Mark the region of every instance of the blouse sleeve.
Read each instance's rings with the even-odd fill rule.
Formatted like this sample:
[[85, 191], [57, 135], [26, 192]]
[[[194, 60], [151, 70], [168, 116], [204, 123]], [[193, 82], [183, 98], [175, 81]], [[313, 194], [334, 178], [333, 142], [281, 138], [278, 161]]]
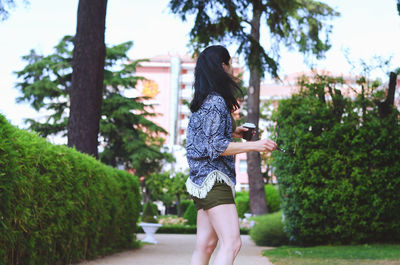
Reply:
[[205, 141], [207, 144], [206, 149], [209, 156], [211, 160], [215, 160], [225, 151], [232, 139], [229, 138], [229, 134], [224, 132], [230, 131], [226, 128], [230, 125], [230, 115], [225, 103], [222, 97], [216, 97], [205, 110], [202, 122], [202, 129], [206, 138]]

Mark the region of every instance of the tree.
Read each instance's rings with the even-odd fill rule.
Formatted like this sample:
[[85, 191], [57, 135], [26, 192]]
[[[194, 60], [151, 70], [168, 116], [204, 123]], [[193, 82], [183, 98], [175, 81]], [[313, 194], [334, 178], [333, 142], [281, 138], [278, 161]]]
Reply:
[[398, 72], [390, 72], [389, 77], [389, 84], [388, 91], [386, 99], [382, 102], [379, 102], [378, 106], [379, 108], [379, 112], [381, 117], [384, 118], [390, 115], [392, 112], [394, 106], [395, 94], [397, 79]]
[[[4, 21], [4, 20], [8, 19], [10, 12], [10, 10], [14, 9], [16, 6], [16, 1], [12, 0], [0, 0], [0, 21]], [[24, 0], [24, 4], [27, 5], [29, 2], [30, 1]]]
[[400, 16], [400, 0], [397, 0], [397, 9]]
[[[167, 159], [171, 156], [160, 151], [163, 141], [161, 135], [167, 132], [163, 129], [147, 119], [157, 114], [150, 112], [152, 105], [147, 105], [142, 101], [146, 98], [138, 97], [127, 97], [122, 94], [126, 91], [135, 88], [138, 80], [143, 78], [134, 75], [136, 67], [140, 61], [131, 61], [126, 54], [132, 46], [132, 42], [127, 42], [111, 47], [106, 47], [106, 55], [104, 72], [103, 97], [100, 125], [100, 135], [103, 140], [102, 145], [104, 150], [100, 155], [101, 161], [113, 166], [123, 165], [127, 168], [134, 168], [139, 176], [156, 167], [162, 159]], [[29, 128], [37, 132], [44, 137], [58, 134], [63, 136], [67, 135], [68, 114], [70, 105], [69, 100], [69, 90], [71, 86], [72, 67], [71, 65], [73, 44], [74, 40], [72, 36], [65, 36], [55, 47], [55, 52], [47, 56], [39, 55], [33, 50], [27, 55], [22, 58], [28, 63], [22, 70], [15, 72], [21, 81], [17, 83], [17, 87], [23, 95], [17, 98], [17, 102], [27, 101], [37, 111], [47, 114], [39, 120], [29, 119], [24, 120], [29, 124]]]
[[178, 216], [182, 216], [183, 214], [181, 211], [181, 197], [183, 194], [187, 194], [186, 187], [186, 181], [188, 177], [188, 174], [185, 174], [181, 172], [177, 172], [173, 177], [169, 179], [169, 183], [168, 188], [169, 192], [175, 196], [176, 196], [177, 202], [177, 212]]
[[183, 214], [181, 211], [181, 199], [182, 195], [187, 194], [186, 187], [186, 182], [188, 175], [181, 172], [178, 172], [173, 175], [169, 172], [162, 173], [154, 173], [147, 177], [146, 178], [146, 191], [152, 194], [146, 197], [145, 200], [149, 200], [151, 196], [152, 200], [162, 200], [165, 204], [169, 204], [164, 200], [167, 198], [172, 201], [170, 198], [175, 198], [177, 205], [177, 212], [178, 216], [182, 216]]
[[[350, 243], [386, 242], [400, 239], [400, 227], [396, 225], [400, 222], [400, 193], [396, 192], [400, 187], [400, 135], [399, 112], [395, 107], [387, 117], [381, 117], [379, 103], [386, 99], [389, 89], [378, 80], [372, 80], [362, 74], [356, 81], [317, 74], [299, 81], [299, 93], [293, 94], [291, 98], [280, 100], [275, 119], [280, 128], [277, 141], [289, 150], [296, 150], [294, 154], [290, 155], [274, 151], [274, 164], [279, 182], [279, 189], [282, 196], [282, 207], [285, 218], [285, 232], [293, 243], [298, 245], [325, 244], [337, 243], [344, 244]], [[344, 96], [339, 90], [355, 89], [351, 97]]]
[[82, 152], [98, 157], [98, 145], [99, 123], [101, 111], [104, 73], [104, 63], [106, 50], [104, 41], [105, 23], [107, 0], [79, 0], [76, 36], [74, 44], [72, 81], [70, 92], [70, 111], [68, 123], [68, 146], [73, 147]]
[[[195, 51], [214, 42], [236, 43], [238, 47], [237, 53], [244, 55], [248, 67], [250, 71], [250, 80], [247, 98], [248, 108], [247, 121], [256, 124], [258, 130], [259, 112], [260, 79], [264, 76], [264, 72], [268, 71], [273, 77], [278, 77], [279, 63], [279, 47], [284, 46], [294, 48], [305, 54], [315, 55], [320, 59], [330, 47], [328, 38], [331, 28], [325, 21], [339, 14], [326, 4], [312, 0], [263, 0], [211, 0], [207, 1], [199, 0], [171, 0], [169, 5], [173, 13], [179, 14], [184, 21], [188, 14], [195, 14], [195, 20], [194, 25], [190, 33], [191, 41]], [[262, 214], [268, 211], [265, 201], [265, 195], [260, 166], [260, 154], [256, 152], [249, 152], [247, 157], [250, 194], [251, 210], [253, 214]], [[261, 44], [261, 18], [263, 20], [270, 38], [262, 38], [270, 41], [268, 50]], [[325, 31], [325, 39], [320, 35]], [[255, 139], [259, 137], [257, 132]]]

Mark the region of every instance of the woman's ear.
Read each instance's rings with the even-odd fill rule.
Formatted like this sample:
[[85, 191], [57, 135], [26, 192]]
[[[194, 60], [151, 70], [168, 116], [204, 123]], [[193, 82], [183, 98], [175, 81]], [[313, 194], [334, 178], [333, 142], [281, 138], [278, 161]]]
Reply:
[[229, 66], [227, 65], [223, 62], [222, 63], [222, 67], [225, 72], [229, 72]]

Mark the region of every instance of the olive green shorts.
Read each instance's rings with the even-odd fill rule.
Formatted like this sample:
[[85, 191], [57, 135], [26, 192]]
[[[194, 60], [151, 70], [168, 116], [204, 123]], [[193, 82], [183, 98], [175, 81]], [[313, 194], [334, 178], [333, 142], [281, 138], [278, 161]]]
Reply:
[[197, 209], [197, 210], [204, 209], [202, 210], [207, 210], [213, 207], [224, 204], [233, 204], [235, 203], [231, 187], [229, 186], [225, 183], [215, 182], [215, 183], [212, 189], [207, 193], [206, 197], [202, 199], [192, 196], [192, 198]]

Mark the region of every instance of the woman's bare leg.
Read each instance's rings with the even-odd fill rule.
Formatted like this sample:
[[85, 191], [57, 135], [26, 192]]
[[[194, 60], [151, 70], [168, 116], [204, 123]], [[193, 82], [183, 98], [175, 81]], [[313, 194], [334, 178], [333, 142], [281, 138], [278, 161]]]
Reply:
[[220, 245], [219, 249], [214, 261], [214, 265], [232, 265], [241, 247], [241, 243], [239, 223], [238, 216], [235, 204], [222, 204], [224, 205], [219, 205], [208, 210], [206, 210], [209, 220], [217, 235]]
[[209, 220], [207, 213], [203, 209], [198, 210], [197, 217], [197, 229], [196, 242], [196, 246], [191, 259], [190, 265], [208, 265], [211, 256], [218, 242], [218, 238], [216, 233]]

